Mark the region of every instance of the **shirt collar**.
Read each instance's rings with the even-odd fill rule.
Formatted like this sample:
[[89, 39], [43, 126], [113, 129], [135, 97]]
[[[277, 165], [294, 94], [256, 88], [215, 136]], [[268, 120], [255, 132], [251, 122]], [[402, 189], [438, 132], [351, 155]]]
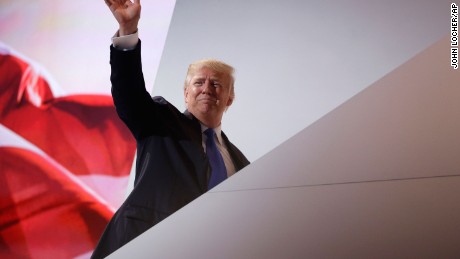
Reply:
[[[220, 144], [224, 143], [222, 141], [221, 131], [222, 132], [221, 128], [221, 124], [218, 124], [220, 125], [214, 128], [213, 129], [216, 134], [218, 140]], [[201, 123], [200, 122], [201, 127], [201, 131], [203, 135], [203, 132], [207, 129], [209, 128], [207, 127]]]

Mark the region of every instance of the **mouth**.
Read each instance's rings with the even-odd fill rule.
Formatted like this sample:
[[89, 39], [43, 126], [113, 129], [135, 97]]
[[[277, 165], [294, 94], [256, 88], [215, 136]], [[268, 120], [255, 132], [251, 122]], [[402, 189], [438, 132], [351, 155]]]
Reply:
[[210, 103], [215, 104], [217, 103], [217, 99], [212, 97], [201, 97], [197, 98], [197, 102], [198, 101], [206, 103]]

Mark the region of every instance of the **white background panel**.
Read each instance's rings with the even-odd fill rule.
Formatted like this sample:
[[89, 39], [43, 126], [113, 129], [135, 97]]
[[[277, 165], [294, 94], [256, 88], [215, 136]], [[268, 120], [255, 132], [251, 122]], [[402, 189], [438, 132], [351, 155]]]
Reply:
[[415, 57], [310, 126], [216, 188], [211, 191], [306, 185], [328, 183], [347, 182], [460, 174], [460, 72], [452, 69], [448, 60], [450, 39], [446, 37]]
[[460, 176], [412, 180], [404, 180], [351, 184], [342, 184], [293, 188], [266, 189], [262, 190], [210, 193], [196, 200], [152, 229], [114, 253], [111, 258], [269, 258], [460, 258], [460, 248], [457, 243], [460, 238], [460, 197], [459, 192]]

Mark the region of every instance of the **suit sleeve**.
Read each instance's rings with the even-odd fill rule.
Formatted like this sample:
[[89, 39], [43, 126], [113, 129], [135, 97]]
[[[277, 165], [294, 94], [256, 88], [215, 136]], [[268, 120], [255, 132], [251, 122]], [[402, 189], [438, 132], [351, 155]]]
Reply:
[[145, 83], [142, 70], [141, 57], [141, 40], [135, 49], [127, 51], [119, 50], [111, 46], [110, 57], [111, 71], [112, 95], [117, 112], [119, 116], [126, 124], [136, 139], [138, 140], [148, 135], [162, 130], [162, 122], [165, 119], [161, 117], [168, 113], [162, 112], [162, 109], [167, 109], [166, 101], [162, 102], [153, 100], [145, 87]]

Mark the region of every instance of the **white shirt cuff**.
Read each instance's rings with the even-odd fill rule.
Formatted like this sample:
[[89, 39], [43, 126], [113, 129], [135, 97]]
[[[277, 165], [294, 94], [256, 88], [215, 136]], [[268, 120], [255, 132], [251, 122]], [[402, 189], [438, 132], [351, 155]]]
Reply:
[[112, 38], [112, 42], [113, 46], [117, 49], [125, 50], [131, 50], [135, 48], [137, 44], [139, 39], [138, 32], [136, 31], [135, 33], [127, 35], [121, 36], [117, 36], [120, 34], [119, 33], [118, 30]]

